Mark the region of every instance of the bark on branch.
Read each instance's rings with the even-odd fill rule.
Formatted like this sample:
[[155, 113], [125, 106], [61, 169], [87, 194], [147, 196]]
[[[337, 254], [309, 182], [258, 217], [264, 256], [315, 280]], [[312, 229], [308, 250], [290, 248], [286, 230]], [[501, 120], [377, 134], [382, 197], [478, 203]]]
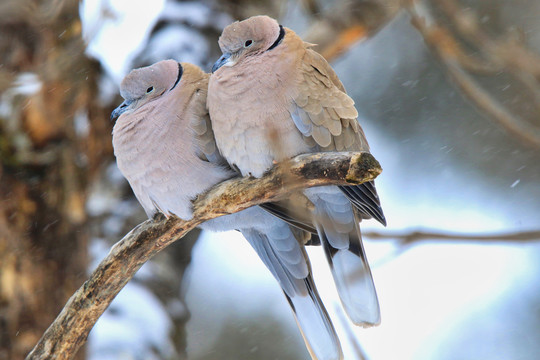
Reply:
[[501, 233], [482, 234], [464, 233], [453, 233], [437, 231], [432, 231], [414, 230], [416, 231], [405, 232], [401, 231], [397, 232], [363, 232], [363, 236], [375, 240], [396, 240], [402, 245], [410, 245], [417, 242], [424, 241], [442, 241], [463, 242], [486, 243], [490, 244], [497, 243], [528, 243], [540, 241], [540, 230], [524, 231]]
[[146, 261], [204, 221], [226, 214], [234, 213], [255, 205], [284, 198], [291, 192], [303, 188], [324, 185], [351, 185], [373, 180], [381, 171], [380, 165], [371, 154], [360, 152], [344, 152], [342, 153], [324, 153], [301, 155], [293, 159], [277, 165], [261, 178], [237, 178], [220, 183], [194, 201], [194, 217], [190, 220], [186, 221], [173, 217], [167, 219], [160, 215], [137, 226], [112, 247], [111, 251], [86, 281], [68, 301], [63, 309], [27, 357], [27, 359], [71, 359], [86, 340], [89, 333], [95, 323], [118, 293]]

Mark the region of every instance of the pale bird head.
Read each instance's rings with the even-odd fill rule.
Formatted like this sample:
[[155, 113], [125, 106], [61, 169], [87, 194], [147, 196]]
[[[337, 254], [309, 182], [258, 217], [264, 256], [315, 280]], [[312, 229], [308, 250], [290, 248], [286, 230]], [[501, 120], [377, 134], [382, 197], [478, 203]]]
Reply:
[[120, 87], [120, 94], [125, 100], [122, 104], [113, 111], [111, 115], [111, 120], [117, 118], [123, 114], [131, 112], [152, 101], [160, 96], [167, 91], [174, 89], [181, 79], [183, 72], [183, 68], [181, 64], [174, 60], [165, 60], [156, 63], [150, 66], [132, 70], [123, 80]]
[[272, 49], [282, 40], [285, 34], [283, 27], [279, 25], [277, 21], [267, 16], [255, 16], [239, 22], [235, 22], [226, 27], [219, 39], [219, 45], [223, 54], [213, 67], [212, 72], [216, 71], [222, 67], [230, 67], [247, 57], [256, 55]]

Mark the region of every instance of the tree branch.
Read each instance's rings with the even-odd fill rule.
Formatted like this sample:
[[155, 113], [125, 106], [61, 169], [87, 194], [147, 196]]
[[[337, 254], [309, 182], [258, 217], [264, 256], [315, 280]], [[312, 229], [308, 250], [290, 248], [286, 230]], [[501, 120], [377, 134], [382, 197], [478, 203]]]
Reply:
[[438, 2], [449, 15], [462, 37], [469, 41], [479, 49], [481, 54], [487, 54], [488, 59], [484, 61], [478, 60], [475, 56], [467, 55], [457, 39], [448, 28], [438, 23], [427, 5], [420, 1], [408, 0], [408, 11], [412, 18], [412, 23], [424, 38], [427, 44], [440, 59], [450, 77], [471, 102], [486, 114], [497, 124], [532, 148], [540, 148], [540, 128], [511, 111], [469, 74], [465, 70], [469, 70], [484, 73], [492, 73], [507, 70], [515, 75], [532, 93], [533, 98], [540, 95], [536, 78], [540, 72], [540, 57], [514, 42], [493, 40], [481, 31], [478, 20], [471, 11], [467, 12], [461, 9], [451, 0], [442, 0]]
[[332, 61], [344, 53], [357, 43], [375, 34], [396, 16], [401, 7], [400, 0], [354, 0], [352, 1], [340, 2], [327, 11], [322, 14], [317, 14], [305, 37], [306, 41], [314, 43], [318, 45], [315, 49], [325, 57], [328, 61]]
[[393, 251], [391, 255], [386, 256], [382, 261], [378, 261], [379, 265], [400, 255], [418, 243], [424, 241], [430, 241], [434, 243], [448, 242], [457, 243], [472, 243], [483, 244], [506, 243], [511, 244], [518, 243], [523, 244], [532, 243], [536, 243], [540, 241], [540, 230], [510, 232], [504, 233], [475, 233], [455, 233], [439, 231], [416, 230], [410, 231], [391, 231], [379, 232], [375, 231], [367, 232], [363, 232], [363, 236], [375, 240], [392, 240], [397, 242], [397, 248]]
[[193, 203], [194, 213], [192, 220], [185, 221], [175, 217], [167, 219], [162, 214], [137, 226], [112, 247], [111, 251], [86, 281], [68, 301], [62, 311], [50, 326], [26, 359], [71, 359], [86, 340], [89, 333], [95, 323], [118, 293], [134, 275], [138, 269], [154, 255], [184, 235], [202, 222], [226, 214], [234, 213], [255, 205], [284, 198], [293, 191], [308, 187], [324, 185], [351, 185], [373, 180], [381, 171], [380, 165], [371, 154], [359, 152], [345, 152], [341, 153], [324, 153], [301, 155], [293, 159], [277, 165], [259, 179], [249, 177], [232, 179], [219, 184], [197, 198]]
[[427, 231], [415, 230], [417, 231], [405, 232], [363, 232], [363, 236], [371, 239], [382, 240], [396, 240], [403, 245], [409, 245], [415, 242], [424, 241], [456, 241], [469, 242], [486, 243], [507, 242], [511, 243], [515, 242], [524, 243], [536, 242], [540, 241], [540, 230], [511, 232], [507, 233], [480, 234], [466, 233], [452, 233], [433, 231]]

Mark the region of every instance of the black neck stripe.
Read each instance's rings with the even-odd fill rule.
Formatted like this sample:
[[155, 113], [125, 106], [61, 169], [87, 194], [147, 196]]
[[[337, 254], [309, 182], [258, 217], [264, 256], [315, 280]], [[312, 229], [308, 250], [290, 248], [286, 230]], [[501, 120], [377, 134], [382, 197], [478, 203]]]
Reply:
[[183, 74], [183, 68], [181, 64], [179, 62], [178, 64], [178, 75], [176, 81], [173, 86], [169, 91], [173, 90], [176, 87], [180, 80]]
[[274, 48], [281, 42], [285, 35], [285, 31], [282, 25], [279, 25], [280, 29], [279, 35], [275, 42], [267, 49], [267, 51], [271, 50]]

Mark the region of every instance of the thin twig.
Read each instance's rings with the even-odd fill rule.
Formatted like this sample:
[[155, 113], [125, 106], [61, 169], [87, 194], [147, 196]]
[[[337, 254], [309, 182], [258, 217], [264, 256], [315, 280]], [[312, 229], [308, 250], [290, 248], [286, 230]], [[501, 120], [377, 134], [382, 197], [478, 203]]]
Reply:
[[357, 43], [378, 32], [385, 25], [396, 16], [400, 9], [400, 0], [354, 0], [352, 1], [340, 2], [315, 19], [308, 30], [305, 38], [307, 42], [317, 44], [316, 50], [322, 54], [328, 61], [332, 61], [344, 53]]
[[154, 255], [183, 236], [189, 231], [204, 221], [226, 214], [234, 213], [255, 205], [284, 198], [292, 191], [303, 188], [321, 185], [348, 185], [357, 184], [372, 180], [381, 172], [380, 166], [373, 156], [368, 153], [342, 152], [301, 155], [289, 161], [277, 165], [261, 178], [235, 178], [217, 185], [196, 199], [193, 204], [193, 219], [186, 221], [173, 217], [166, 219], [162, 216], [144, 222], [131, 231], [115, 245], [89, 278], [68, 301], [64, 308], [42, 337], [26, 359], [71, 359], [86, 340], [92, 327], [118, 293], [133, 276], [140, 267]]
[[492, 243], [500, 242], [519, 243], [527, 243], [540, 241], [540, 230], [502, 233], [485, 234], [461, 233], [450, 233], [430, 231], [419, 231], [383, 232], [362, 232], [365, 237], [375, 240], [396, 240], [405, 246], [416, 242], [432, 240], [435, 241], [453, 241]]
[[[479, 25], [478, 15], [471, 8], [461, 9], [455, 0], [439, 0], [440, 7], [451, 21], [457, 31], [459, 36], [470, 43], [489, 59], [484, 61], [485, 69], [491, 69], [493, 73], [502, 71], [506, 68], [510, 70], [513, 75], [531, 91], [536, 106], [540, 111], [540, 56], [525, 48], [524, 41], [513, 36], [508, 36], [496, 39], [492, 39]], [[459, 62], [467, 70], [474, 71], [474, 68], [468, 68], [466, 63]], [[482, 68], [478, 69], [482, 74]]]
[[[508, 132], [521, 139], [530, 146], [536, 148], [540, 148], [540, 129], [532, 125], [517, 115], [512, 113], [485, 90], [474, 78], [464, 71], [459, 62], [458, 55], [461, 52], [457, 42], [446, 28], [438, 25], [426, 8], [417, 2], [411, 1], [412, 5], [408, 8], [412, 18], [412, 23], [424, 37], [427, 44], [433, 49], [447, 69], [449, 75], [463, 92], [473, 103], [487, 114]], [[421, 9], [421, 14], [417, 11]]]
[[531, 74], [536, 77], [540, 77], [540, 56], [527, 49], [519, 43], [513, 38], [503, 39], [493, 39], [479, 26], [480, 22], [474, 11], [469, 8], [461, 8], [455, 0], [438, 0], [438, 4], [451, 20], [456, 29], [463, 38], [474, 43], [480, 49], [491, 58], [492, 62], [503, 64], [510, 69], [524, 71]]
[[535, 243], [540, 241], [540, 230], [536, 231], [511, 232], [505, 233], [483, 234], [448, 233], [441, 232], [416, 230], [418, 231], [384, 232], [378, 232], [374, 231], [368, 232], [363, 232], [364, 237], [374, 240], [390, 240], [397, 241], [399, 246], [395, 247], [389, 254], [378, 260], [372, 266], [380, 266], [398, 257], [415, 245], [422, 241], [430, 241], [438, 243], [443, 242], [462, 242], [486, 244], [501, 243]]
[[540, 114], [540, 89], [539, 84], [532, 74], [526, 72], [521, 70], [514, 71], [516, 79], [520, 81], [531, 93], [534, 103], [537, 112]]
[[517, 115], [513, 114], [494, 98], [469, 75], [465, 72], [455, 63], [450, 60], [446, 60], [448, 72], [459, 87], [469, 98], [475, 102], [477, 106], [488, 114], [502, 126], [505, 130], [519, 138], [523, 139], [528, 144], [540, 149], [540, 132], [538, 128], [530, 124]]

